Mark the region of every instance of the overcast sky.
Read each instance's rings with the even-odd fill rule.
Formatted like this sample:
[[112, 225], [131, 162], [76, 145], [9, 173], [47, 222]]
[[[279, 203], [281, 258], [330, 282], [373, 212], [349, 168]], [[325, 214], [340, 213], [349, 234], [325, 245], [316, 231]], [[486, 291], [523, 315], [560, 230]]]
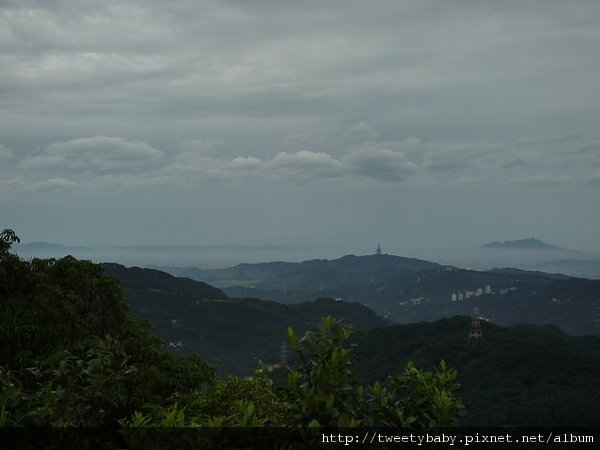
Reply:
[[41, 240], [76, 245], [260, 245], [340, 248], [340, 254], [382, 243], [386, 249], [476, 246], [489, 241], [536, 237], [561, 246], [600, 252], [600, 1], [261, 1], [150, 1], [0, 0], [0, 228], [13, 227], [25, 242]]

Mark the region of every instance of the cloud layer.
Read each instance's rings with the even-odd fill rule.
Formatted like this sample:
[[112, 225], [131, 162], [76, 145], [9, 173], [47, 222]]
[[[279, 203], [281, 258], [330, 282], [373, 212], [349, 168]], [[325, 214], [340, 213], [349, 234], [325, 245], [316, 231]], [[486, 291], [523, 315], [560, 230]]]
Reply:
[[[587, 1], [506, 2], [386, 1], [333, 0], [325, 2], [186, 0], [167, 2], [155, 0], [117, 0], [105, 2], [9, 0], [0, 2], [0, 208], [14, 223], [36, 234], [47, 225], [66, 238], [79, 235], [83, 241], [105, 232], [107, 241], [129, 226], [131, 239], [153, 234], [168, 239], [174, 226], [182, 239], [195, 240], [197, 228], [226, 240], [289, 240], [339, 239], [341, 245], [378, 236], [426, 243], [445, 240], [503, 240], [545, 233], [548, 240], [573, 233], [573, 240], [600, 242], [596, 232], [600, 214], [596, 212], [600, 167], [600, 91], [597, 85], [600, 78], [600, 3]], [[449, 229], [449, 212], [458, 219]], [[66, 216], [74, 222], [70, 229], [63, 223]]]
[[119, 137], [96, 136], [94, 137], [73, 139], [65, 142], [54, 143], [45, 148], [41, 154], [29, 157], [22, 161], [18, 166], [24, 169], [59, 169], [63, 168], [74, 171], [116, 171], [139, 170], [152, 161], [158, 159], [162, 156], [161, 152], [145, 143], [137, 141], [128, 141]]
[[[488, 182], [521, 184], [525, 186], [548, 186], [589, 181], [594, 185], [600, 163], [600, 152], [595, 152], [596, 143], [587, 143], [580, 136], [570, 135], [541, 139], [525, 139], [509, 142], [494, 142], [478, 140], [456, 141], [432, 141], [413, 137], [398, 141], [381, 142], [370, 140], [354, 147], [338, 157], [324, 151], [302, 150], [295, 152], [281, 151], [268, 158], [251, 155], [226, 157], [220, 153], [220, 142], [198, 140], [182, 144], [179, 151], [168, 153], [141, 141], [133, 141], [118, 137], [96, 136], [53, 143], [40, 151], [26, 156], [15, 164], [13, 172], [20, 172], [22, 177], [41, 187], [47, 185], [54, 191], [56, 187], [75, 188], [75, 180], [82, 185], [92, 185], [99, 179], [104, 186], [110, 180], [114, 188], [150, 185], [189, 186], [218, 181], [243, 183], [243, 182], [311, 184], [318, 183], [342, 183], [347, 186], [366, 180], [387, 184], [404, 182], [429, 183], [456, 183], [466, 184]], [[5, 159], [13, 159], [12, 152], [3, 146]]]

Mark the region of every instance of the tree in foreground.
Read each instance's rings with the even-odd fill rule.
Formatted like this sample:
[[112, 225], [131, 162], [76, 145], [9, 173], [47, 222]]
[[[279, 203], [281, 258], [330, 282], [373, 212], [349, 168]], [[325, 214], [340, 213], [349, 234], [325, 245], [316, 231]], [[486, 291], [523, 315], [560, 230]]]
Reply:
[[185, 401], [145, 413], [138, 411], [129, 419], [120, 421], [122, 425], [129, 427], [151, 426], [266, 427], [377, 427], [419, 429], [429, 427], [445, 427], [455, 425], [464, 407], [457, 396], [456, 371], [447, 368], [444, 360], [435, 372], [421, 371], [409, 362], [399, 375], [389, 376], [385, 381], [367, 385], [360, 384], [358, 375], [352, 368], [352, 355], [354, 346], [349, 339], [354, 335], [351, 329], [343, 326], [332, 317], [324, 317], [318, 332], [307, 332], [301, 339], [289, 327], [287, 336], [296, 356], [297, 366], [283, 368], [287, 373], [282, 381], [281, 370], [273, 372], [269, 369], [259, 369], [252, 378], [233, 377], [215, 382], [209, 390], [196, 392], [186, 397]]

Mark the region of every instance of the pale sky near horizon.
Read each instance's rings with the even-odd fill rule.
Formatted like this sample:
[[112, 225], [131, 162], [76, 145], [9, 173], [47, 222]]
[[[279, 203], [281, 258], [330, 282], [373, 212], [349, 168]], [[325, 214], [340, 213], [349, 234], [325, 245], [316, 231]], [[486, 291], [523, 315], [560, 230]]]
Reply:
[[14, 228], [25, 242], [44, 240], [72, 245], [168, 245], [331, 246], [341, 248], [374, 247], [379, 240], [389, 248], [475, 246], [491, 241], [536, 237], [555, 245], [600, 252], [600, 1], [302, 1], [199, 1], [117, 0], [101, 2], [66, 0], [0, 0], [0, 228]]

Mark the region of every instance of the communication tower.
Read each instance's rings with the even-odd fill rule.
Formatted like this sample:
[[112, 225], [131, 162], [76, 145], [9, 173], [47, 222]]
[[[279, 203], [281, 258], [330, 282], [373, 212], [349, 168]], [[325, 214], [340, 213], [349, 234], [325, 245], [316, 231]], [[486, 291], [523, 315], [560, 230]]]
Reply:
[[478, 306], [473, 309], [473, 314], [471, 324], [469, 335], [469, 339], [477, 339], [482, 338], [483, 335], [482, 332]]
[[287, 345], [285, 341], [283, 341], [281, 346], [280, 361], [281, 366], [284, 367], [288, 365]]

